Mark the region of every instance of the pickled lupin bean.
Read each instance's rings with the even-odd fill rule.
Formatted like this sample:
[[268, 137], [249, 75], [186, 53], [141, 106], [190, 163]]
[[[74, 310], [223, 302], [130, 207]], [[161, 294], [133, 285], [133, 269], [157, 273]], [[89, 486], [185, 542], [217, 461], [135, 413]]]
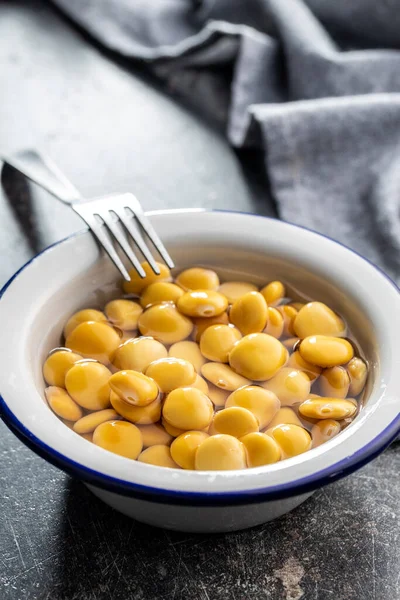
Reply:
[[262, 384], [263, 388], [272, 392], [278, 397], [283, 407], [284, 406], [291, 406], [294, 404], [305, 401], [307, 399], [310, 392], [310, 380], [306, 373], [289, 367], [286, 367], [281, 369], [274, 377]]
[[193, 291], [187, 292], [177, 300], [177, 309], [184, 315], [192, 317], [214, 317], [223, 313], [227, 308], [228, 302], [225, 296], [213, 290], [203, 290], [199, 289]]
[[315, 365], [326, 368], [345, 364], [352, 359], [354, 352], [352, 345], [346, 340], [341, 338], [319, 335], [307, 337], [301, 341], [298, 349], [302, 358], [308, 362]]
[[228, 300], [229, 304], [233, 304], [237, 300], [247, 293], [253, 291], [258, 291], [257, 287], [251, 283], [238, 281], [229, 281], [221, 284], [218, 291], [225, 296]]
[[107, 319], [104, 313], [98, 310], [94, 309], [83, 309], [73, 314], [68, 320], [64, 328], [64, 338], [66, 339], [79, 324], [89, 321], [96, 322], [102, 322], [106, 323]]
[[269, 306], [268, 309], [268, 315], [267, 324], [263, 332], [272, 336], [278, 339], [282, 336], [284, 327], [284, 320], [282, 315], [276, 308]]
[[138, 457], [138, 461], [148, 464], [162, 467], [173, 468], [180, 468], [172, 458], [171, 454], [170, 447], [166, 445], [153, 445], [144, 450]]
[[200, 339], [200, 349], [203, 356], [212, 361], [224, 363], [228, 363], [229, 354], [235, 344], [242, 336], [239, 330], [233, 325], [214, 325], [207, 328], [202, 335]]
[[[270, 335], [262, 333], [255, 333], [244, 337], [236, 343], [229, 356], [229, 363], [233, 370], [244, 377], [254, 381], [263, 381], [272, 378], [286, 362], [288, 357], [287, 351], [280, 341]], [[203, 369], [208, 366], [204, 364]]]
[[185, 341], [177, 342], [170, 347], [168, 352], [169, 356], [186, 360], [192, 363], [198, 373], [200, 371], [202, 366], [206, 361], [200, 350], [199, 346], [195, 341]]
[[244, 335], [261, 332], [266, 326], [268, 318], [268, 306], [262, 294], [258, 292], [248, 292], [232, 304], [229, 314], [229, 319], [239, 330]]
[[146, 448], [150, 446], [159, 445], [170, 445], [174, 437], [168, 433], [164, 427], [160, 424], [153, 423], [155, 424], [143, 425], [137, 425], [137, 426], [141, 433], [143, 442], [143, 447]]
[[293, 326], [295, 334], [301, 338], [317, 335], [323, 335], [337, 337], [342, 337], [346, 335], [346, 326], [342, 319], [325, 304], [321, 302], [309, 302], [299, 311], [295, 319]]
[[288, 407], [281, 407], [269, 423], [267, 427], [268, 429], [272, 429], [277, 425], [288, 424], [292, 424], [302, 426], [302, 424], [296, 413], [292, 408]]
[[51, 386], [45, 389], [45, 393], [47, 401], [53, 412], [63, 419], [72, 422], [78, 421], [83, 415], [81, 408], [72, 398], [65, 389], [55, 386]]
[[243, 444], [245, 446], [247, 459], [247, 466], [251, 468], [275, 463], [279, 461], [281, 457], [281, 449], [275, 440], [270, 436], [260, 432], [252, 432], [239, 439]]
[[291, 354], [288, 361], [287, 366], [305, 372], [311, 381], [315, 381], [320, 375], [322, 370], [321, 368], [308, 362], [303, 359], [298, 350]]
[[154, 379], [160, 389], [164, 393], [168, 393], [176, 388], [190, 386], [195, 382], [196, 376], [196, 372], [193, 365], [186, 360], [170, 357], [160, 359], [150, 364], [146, 370], [146, 375]]
[[290, 305], [284, 305], [282, 306], [278, 306], [277, 309], [283, 316], [284, 324], [283, 332], [285, 336], [295, 336], [294, 326], [294, 322], [296, 317], [298, 313], [294, 307]]
[[97, 362], [86, 361], [77, 363], [67, 372], [65, 380], [66, 389], [72, 398], [82, 407], [88, 410], [99, 410], [107, 408], [110, 403], [109, 398], [110, 390], [108, 382], [111, 376], [109, 369], [102, 364]]
[[43, 375], [45, 380], [50, 386], [65, 387], [65, 376], [68, 371], [77, 361], [82, 360], [82, 356], [73, 352], [68, 349], [61, 349], [54, 352], [50, 353], [43, 366]]
[[107, 450], [130, 459], [136, 459], [139, 455], [142, 449], [142, 439], [139, 429], [134, 425], [125, 421], [109, 421], [99, 425], [95, 430], [93, 434], [93, 443]]
[[103, 410], [97, 411], [82, 417], [74, 423], [73, 430], [77, 433], [82, 435], [90, 433], [94, 431], [100, 424], [108, 421], [121, 419], [116, 411], [112, 409], [105, 409]]
[[268, 430], [267, 434], [273, 438], [281, 449], [282, 457], [287, 458], [293, 457], [303, 453], [310, 449], [311, 445], [311, 438], [309, 433], [303, 428], [294, 424], [281, 424], [283, 425], [278, 425]]
[[124, 331], [133, 331], [137, 329], [138, 319], [143, 310], [141, 306], [136, 302], [125, 299], [117, 299], [109, 302], [105, 307], [105, 312], [108, 319], [112, 324]]
[[338, 434], [342, 430], [339, 422], [332, 419], [329, 419], [320, 421], [314, 424], [311, 430], [312, 442], [312, 446], [315, 448], [328, 441]]
[[354, 415], [357, 410], [357, 404], [351, 399], [345, 399], [321, 397], [309, 399], [302, 403], [299, 407], [300, 414], [307, 418], [316, 419], [329, 419], [340, 420]]
[[161, 414], [161, 395], [155, 400], [152, 403], [145, 406], [135, 406], [126, 402], [119, 397], [115, 392], [111, 391], [110, 396], [110, 402], [115, 411], [127, 420], [133, 423], [145, 425], [155, 423], [160, 420]]
[[168, 352], [164, 345], [160, 342], [151, 337], [145, 337], [144, 336], [127, 341], [118, 347], [113, 358], [113, 365], [120, 370], [132, 370], [144, 372], [151, 363], [157, 360], [168, 356]]
[[337, 398], [345, 398], [348, 394], [350, 383], [350, 378], [346, 369], [340, 365], [323, 370], [318, 382], [322, 397], [323, 396]]
[[200, 431], [187, 431], [176, 438], [171, 445], [171, 455], [173, 459], [181, 468], [193, 470], [195, 469], [195, 458], [196, 452], [199, 446], [205, 439], [209, 437], [207, 433]]
[[236, 372], [229, 366], [222, 363], [211, 362], [204, 364], [201, 370], [201, 374], [209, 381], [216, 386], [224, 390], [233, 391], [238, 388], [249, 384], [250, 381]]
[[278, 305], [282, 300], [285, 296], [286, 292], [285, 287], [283, 283], [279, 281], [272, 281], [263, 288], [261, 289], [261, 293], [265, 299], [268, 305], [273, 307]]
[[141, 334], [145, 336], [150, 336], [165, 344], [173, 344], [187, 338], [193, 330], [193, 323], [185, 316], [179, 312], [173, 304], [166, 303], [152, 306], [143, 312], [139, 319], [138, 324]]
[[210, 424], [213, 414], [213, 406], [209, 398], [198, 389], [186, 387], [173, 390], [166, 398], [162, 411], [163, 417], [168, 423], [174, 427], [186, 430], [202, 430]]
[[212, 270], [199, 267], [193, 267], [195, 268], [190, 268], [183, 271], [177, 276], [176, 283], [184, 289], [188, 291], [195, 290], [217, 290], [219, 286], [219, 276]]
[[367, 378], [368, 373], [368, 369], [366, 364], [364, 360], [358, 357], [355, 357], [351, 359], [346, 368], [350, 378], [349, 394], [353, 396], [358, 396], [363, 390], [365, 386]]
[[92, 358], [106, 365], [110, 363], [113, 356], [121, 341], [118, 333], [111, 325], [102, 322], [88, 321], [76, 326], [69, 335], [66, 340], [65, 345], [73, 351], [81, 355], [85, 358]]
[[159, 394], [159, 388], [155, 380], [148, 376], [137, 371], [131, 370], [124, 370], [116, 373], [111, 376], [109, 380], [109, 385], [113, 392], [117, 394], [121, 400], [131, 405], [141, 407], [149, 405], [157, 399]]
[[142, 307], [145, 308], [151, 305], [160, 303], [161, 302], [172, 302], [176, 304], [177, 301], [184, 293], [181, 287], [173, 283], [167, 282], [156, 282], [149, 285], [144, 291], [141, 297], [140, 302]]
[[260, 386], [250, 385], [238, 389], [229, 395], [225, 404], [226, 408], [234, 406], [238, 406], [246, 409], [253, 413], [257, 419], [260, 429], [261, 429], [267, 426], [280, 409], [280, 402], [277, 396], [272, 392], [267, 390]]
[[247, 465], [246, 460], [246, 453], [244, 445], [236, 438], [230, 435], [218, 434], [207, 438], [198, 447], [195, 457], [195, 470], [224, 470], [245, 469]]
[[192, 319], [194, 326], [193, 333], [193, 337], [196, 343], [200, 343], [201, 336], [205, 330], [209, 327], [213, 325], [220, 324], [229, 324], [229, 320], [227, 312], [223, 312], [223, 313], [217, 316], [213, 317], [196, 317]]

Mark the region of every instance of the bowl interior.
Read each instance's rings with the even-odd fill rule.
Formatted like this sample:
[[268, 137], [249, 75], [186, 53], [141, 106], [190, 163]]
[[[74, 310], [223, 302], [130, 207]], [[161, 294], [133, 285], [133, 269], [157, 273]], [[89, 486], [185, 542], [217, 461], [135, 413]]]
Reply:
[[70, 238], [44, 253], [19, 274], [5, 293], [0, 304], [0, 326], [4, 334], [0, 350], [1, 363], [5, 369], [1, 391], [7, 405], [21, 423], [41, 441], [79, 464], [125, 481], [154, 486], [153, 474], [156, 469], [158, 487], [192, 491], [228, 491], [286, 484], [332, 469], [380, 436], [398, 414], [396, 394], [399, 382], [399, 360], [396, 345], [400, 332], [398, 319], [399, 295], [394, 286], [368, 263], [342, 246], [306, 230], [268, 219], [232, 213], [180, 212], [152, 215], [153, 222], [170, 251], [178, 270], [193, 265], [208, 266], [217, 270], [222, 280], [239, 279], [263, 284], [275, 278], [287, 282], [290, 295], [311, 298], [325, 302], [344, 317], [370, 365], [368, 398], [365, 407], [350, 426], [340, 436], [302, 456], [287, 460], [281, 464], [244, 471], [217, 473], [195, 473], [169, 470], [136, 463], [109, 453], [82, 440], [55, 417], [44, 403], [42, 365], [49, 349], [59, 345], [64, 322], [72, 313], [84, 307], [102, 307], [109, 299], [120, 295], [120, 278], [108, 258], [103, 256], [89, 233]]

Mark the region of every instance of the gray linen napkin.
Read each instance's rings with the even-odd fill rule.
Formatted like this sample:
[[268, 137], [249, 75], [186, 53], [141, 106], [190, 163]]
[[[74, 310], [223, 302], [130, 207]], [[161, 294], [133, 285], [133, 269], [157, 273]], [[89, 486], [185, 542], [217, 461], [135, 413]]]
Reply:
[[105, 46], [125, 56], [145, 61], [155, 73], [167, 80], [172, 89], [190, 95], [226, 124], [228, 139], [237, 147], [258, 147], [264, 152], [266, 167], [280, 217], [326, 234], [350, 246], [380, 266], [400, 283], [400, 0], [52, 0], [67, 14]]

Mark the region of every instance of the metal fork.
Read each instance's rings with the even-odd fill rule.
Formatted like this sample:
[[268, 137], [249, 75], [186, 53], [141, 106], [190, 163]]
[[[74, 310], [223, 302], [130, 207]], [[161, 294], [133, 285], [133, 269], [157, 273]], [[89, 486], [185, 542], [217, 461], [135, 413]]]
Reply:
[[126, 281], [130, 281], [130, 277], [115, 248], [113, 242], [117, 242], [130, 261], [137, 272], [142, 277], [146, 277], [145, 272], [129, 243], [129, 235], [154, 272], [159, 275], [160, 271], [142, 235], [143, 230], [169, 268], [173, 268], [174, 264], [170, 256], [144, 212], [139, 202], [132, 193], [116, 194], [85, 200], [78, 191], [48, 156], [44, 155], [33, 149], [27, 149], [8, 156], [0, 157], [5, 163], [10, 165], [38, 185], [64, 203], [69, 205], [85, 222], [120, 272]]

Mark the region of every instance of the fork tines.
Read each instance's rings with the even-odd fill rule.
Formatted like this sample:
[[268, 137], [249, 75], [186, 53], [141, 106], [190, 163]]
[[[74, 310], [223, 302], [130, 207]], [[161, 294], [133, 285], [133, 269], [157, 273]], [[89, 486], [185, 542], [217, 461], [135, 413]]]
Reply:
[[114, 246], [113, 241], [117, 242], [130, 261], [137, 272], [142, 277], [147, 276], [128, 241], [130, 236], [156, 275], [160, 273], [159, 269], [142, 235], [142, 230], [150, 240], [168, 267], [173, 268], [174, 264], [164, 245], [148, 219], [145, 215], [139, 201], [130, 193], [115, 195], [110, 195], [85, 202], [73, 203], [72, 206], [75, 211], [87, 224], [102, 246], [121, 273], [126, 281], [130, 281], [130, 277]]

